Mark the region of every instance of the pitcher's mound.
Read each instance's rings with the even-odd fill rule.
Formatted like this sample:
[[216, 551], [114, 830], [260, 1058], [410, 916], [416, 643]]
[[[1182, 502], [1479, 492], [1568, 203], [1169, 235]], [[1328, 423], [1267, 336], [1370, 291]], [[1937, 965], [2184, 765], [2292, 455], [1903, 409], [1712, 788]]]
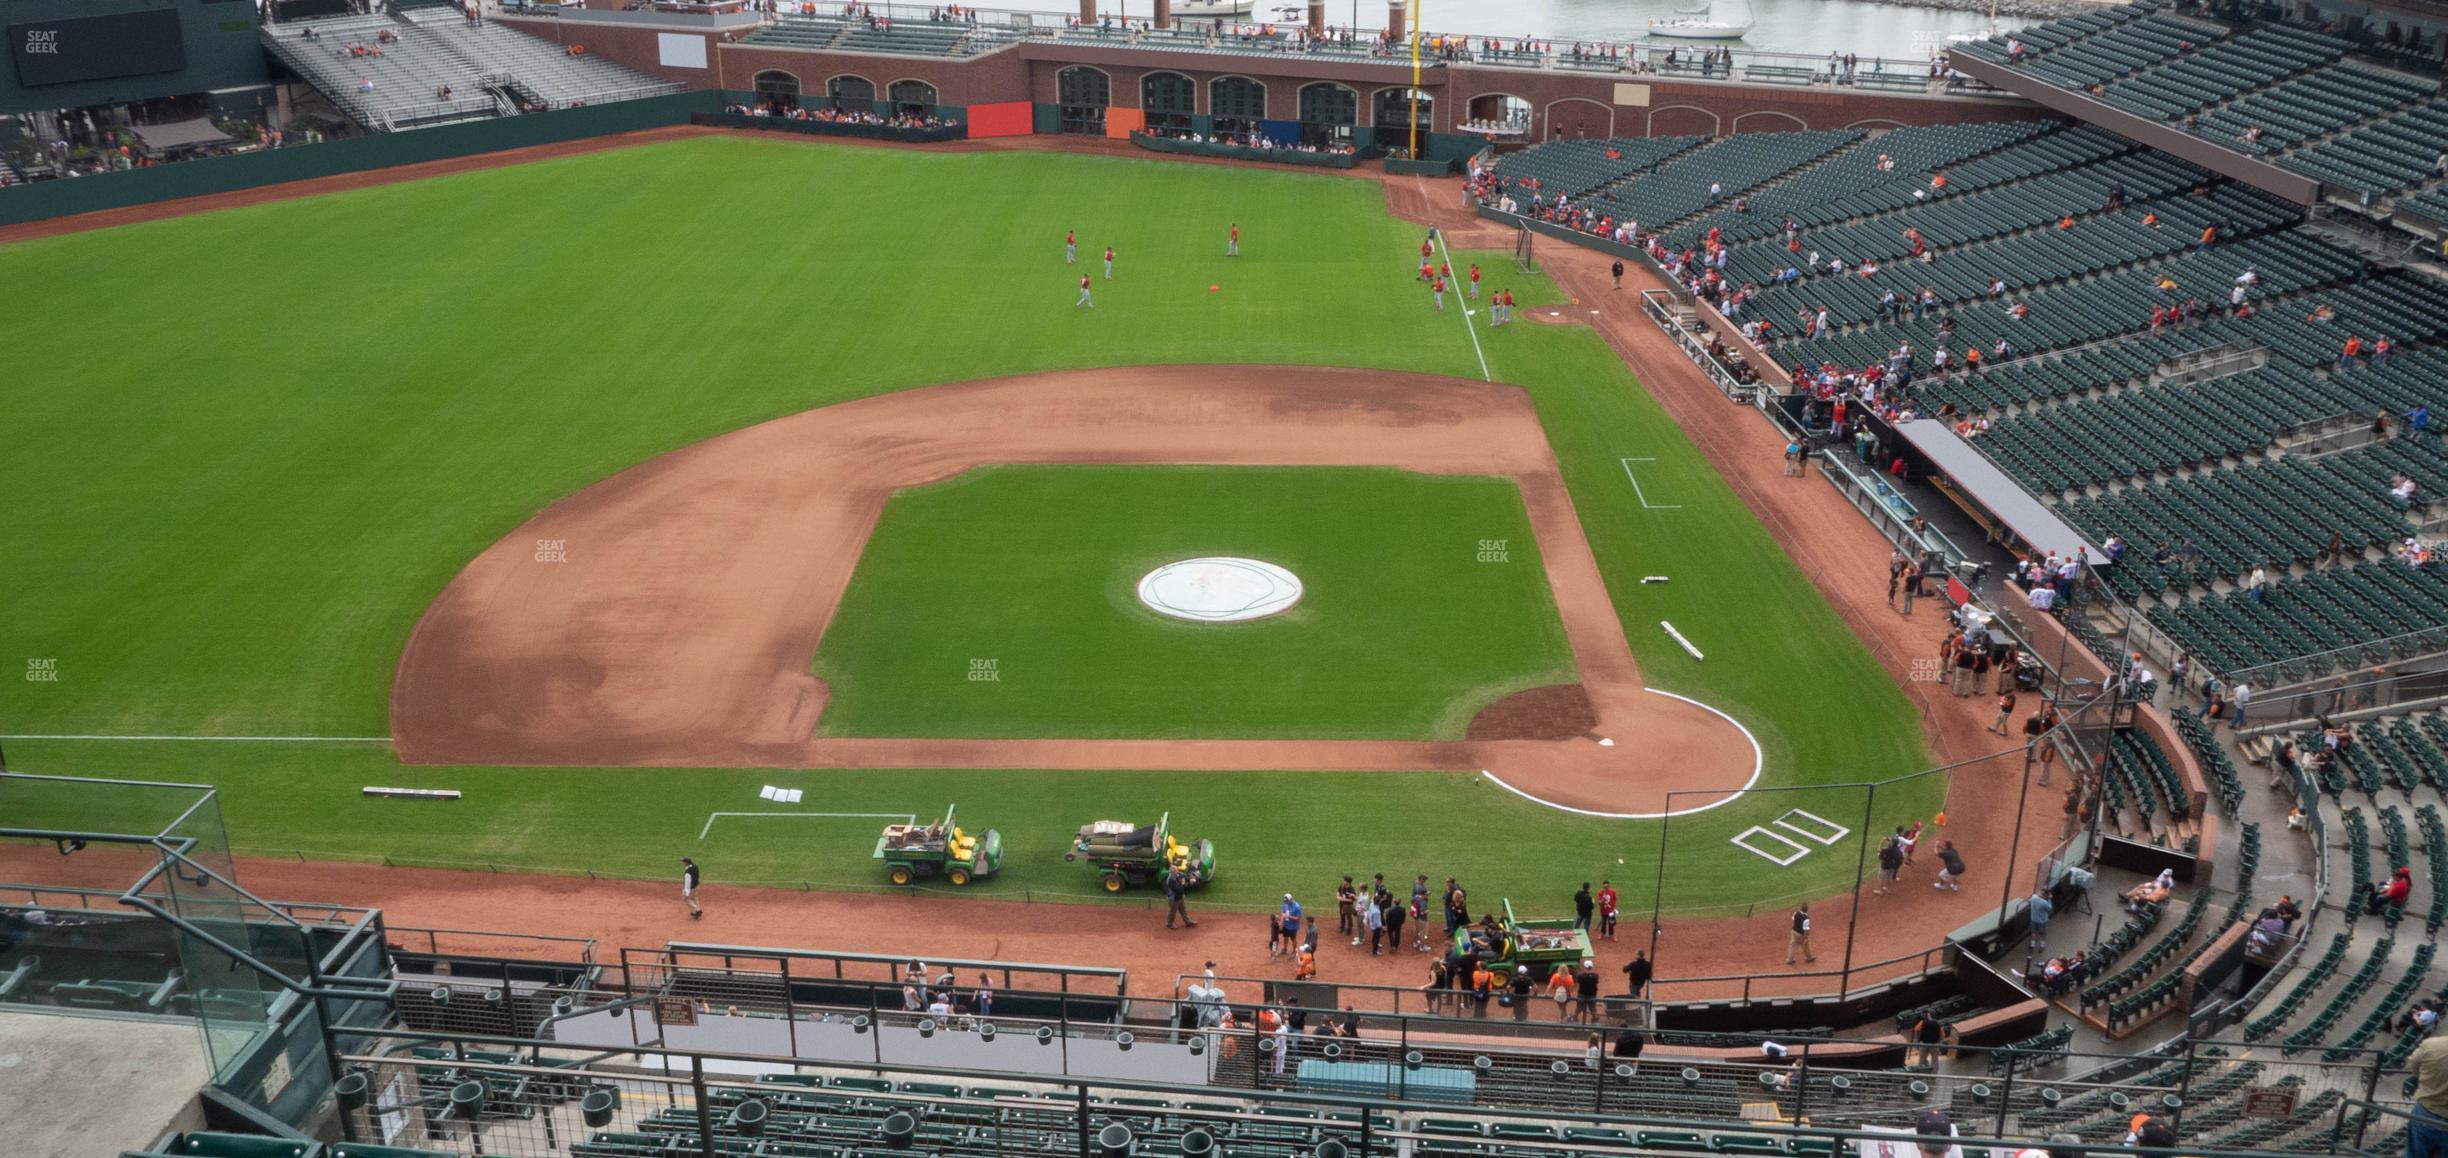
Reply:
[[1586, 736], [1596, 728], [1596, 715], [1585, 688], [1578, 683], [1534, 688], [1498, 699], [1479, 712], [1467, 726], [1466, 737], [1471, 740], [1563, 740]]

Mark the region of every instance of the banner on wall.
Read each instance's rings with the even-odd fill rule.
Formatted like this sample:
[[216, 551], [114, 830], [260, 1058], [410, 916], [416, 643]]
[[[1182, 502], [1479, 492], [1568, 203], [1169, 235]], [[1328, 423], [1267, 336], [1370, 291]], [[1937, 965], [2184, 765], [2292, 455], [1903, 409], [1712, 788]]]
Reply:
[[967, 110], [970, 138], [978, 138], [1029, 135], [1033, 133], [1034, 105], [1027, 101], [972, 105]]

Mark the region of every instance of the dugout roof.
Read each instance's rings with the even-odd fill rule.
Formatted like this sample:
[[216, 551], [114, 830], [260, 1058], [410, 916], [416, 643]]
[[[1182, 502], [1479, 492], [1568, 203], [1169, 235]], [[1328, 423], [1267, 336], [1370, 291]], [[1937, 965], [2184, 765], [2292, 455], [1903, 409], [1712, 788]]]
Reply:
[[2093, 567], [2108, 563], [2110, 559], [1955, 432], [1947, 423], [1932, 419], [1918, 419], [1898, 425], [1898, 432], [1962, 493], [1974, 501], [2036, 550], [2066, 555], [2078, 549]]

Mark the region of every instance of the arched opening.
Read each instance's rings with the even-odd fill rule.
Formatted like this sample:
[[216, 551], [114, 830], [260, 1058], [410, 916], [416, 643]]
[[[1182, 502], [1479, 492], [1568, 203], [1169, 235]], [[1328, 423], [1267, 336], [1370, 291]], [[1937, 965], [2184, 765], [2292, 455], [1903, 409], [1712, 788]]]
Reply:
[[1615, 136], [1614, 109], [1599, 102], [1585, 98], [1562, 98], [1550, 104], [1545, 112], [1547, 134], [1557, 137], [1592, 138]]
[[1527, 136], [1531, 128], [1532, 106], [1528, 100], [1511, 94], [1492, 93], [1473, 96], [1466, 107], [1466, 116], [1460, 131], [1503, 139], [1517, 139]]
[[1057, 98], [1059, 117], [1059, 131], [1063, 133], [1101, 135], [1105, 133], [1106, 111], [1111, 102], [1110, 79], [1103, 71], [1085, 66], [1071, 66], [1058, 73]]
[[1231, 76], [1218, 78], [1210, 83], [1210, 110], [1216, 136], [1239, 139], [1249, 138], [1258, 132], [1266, 115], [1267, 90], [1263, 84], [1246, 77]]
[[801, 90], [800, 80], [793, 74], [779, 70], [759, 71], [753, 78], [753, 87], [759, 105], [778, 111], [798, 107]]
[[888, 89], [888, 96], [895, 115], [916, 118], [931, 116], [938, 101], [938, 91], [932, 84], [917, 79], [905, 79], [892, 82]]
[[1651, 110], [1648, 116], [1648, 136], [1699, 135], [1713, 136], [1720, 132], [1721, 124], [1717, 113], [1700, 107], [1683, 105], [1658, 107]]
[[1197, 98], [1195, 82], [1185, 74], [1161, 71], [1144, 74], [1142, 81], [1141, 101], [1145, 131], [1153, 135], [1176, 137], [1186, 136], [1192, 131]]
[[870, 113], [874, 111], [875, 88], [871, 80], [859, 75], [837, 75], [827, 81], [827, 97], [837, 111]]
[[1357, 92], [1347, 86], [1329, 82], [1308, 84], [1299, 90], [1299, 119], [1301, 123], [1303, 143], [1315, 147], [1351, 146], [1357, 121]]
[[1391, 149], [1406, 149], [1410, 147], [1409, 136], [1415, 124], [1423, 144], [1434, 123], [1433, 94], [1427, 91], [1400, 87], [1388, 87], [1377, 91], [1373, 100], [1372, 121], [1380, 143]]
[[1800, 118], [1780, 111], [1754, 111], [1736, 116], [1731, 124], [1731, 130], [1735, 132], [1790, 131], [1808, 129], [1807, 124]]

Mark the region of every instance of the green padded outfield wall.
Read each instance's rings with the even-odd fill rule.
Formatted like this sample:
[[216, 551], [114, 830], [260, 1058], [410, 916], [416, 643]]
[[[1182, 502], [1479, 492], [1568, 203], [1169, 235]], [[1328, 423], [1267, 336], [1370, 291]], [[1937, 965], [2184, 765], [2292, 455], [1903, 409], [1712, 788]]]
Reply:
[[723, 94], [700, 90], [644, 99], [191, 161], [75, 179], [47, 181], [0, 190], [0, 224], [10, 224], [281, 183], [686, 123], [691, 113], [720, 111]]
[[250, 0], [0, 0], [0, 34], [5, 34], [7, 61], [0, 61], [0, 114], [120, 103], [268, 84], [271, 78], [270, 60], [258, 41], [256, 11]]

